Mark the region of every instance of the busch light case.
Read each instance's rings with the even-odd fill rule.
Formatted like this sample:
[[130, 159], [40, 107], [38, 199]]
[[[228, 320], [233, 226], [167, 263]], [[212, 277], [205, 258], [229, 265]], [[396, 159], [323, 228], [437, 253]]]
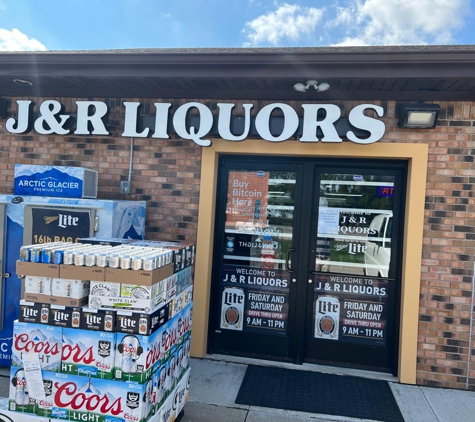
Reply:
[[87, 330], [68, 328], [63, 328], [62, 338], [63, 340], [63, 346], [61, 364], [61, 372], [66, 373], [97, 378], [113, 379], [113, 372], [116, 342], [116, 334], [108, 332], [98, 332]]
[[12, 366], [10, 370], [9, 399], [9, 410], [25, 413], [35, 414], [36, 408], [36, 400], [30, 397], [24, 369]]
[[23, 195], [74, 198], [97, 198], [98, 176], [97, 171], [79, 167], [50, 166], [39, 165], [15, 164], [14, 177], [14, 195]]
[[38, 324], [49, 324], [50, 312], [50, 304], [31, 302], [21, 300], [19, 308], [19, 322], [31, 323]]
[[42, 370], [54, 372], [59, 372], [61, 365], [62, 341], [62, 329], [59, 327], [15, 321], [13, 333], [12, 356], [12, 366], [17, 367], [23, 367], [23, 354], [33, 353], [39, 356], [40, 365]]

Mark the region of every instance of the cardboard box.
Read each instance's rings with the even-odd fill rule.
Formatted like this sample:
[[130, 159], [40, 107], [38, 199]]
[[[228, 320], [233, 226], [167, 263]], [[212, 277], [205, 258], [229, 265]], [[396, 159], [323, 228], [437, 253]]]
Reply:
[[133, 334], [150, 335], [156, 331], [168, 321], [168, 311], [169, 307], [167, 303], [166, 305], [153, 312], [147, 313], [143, 313], [120, 310], [117, 310], [116, 315], [116, 320], [115, 331], [118, 332]]
[[189, 267], [177, 273], [176, 274], [177, 277], [176, 282], [176, 288], [177, 292], [180, 292], [193, 285], [192, 271], [191, 267]]
[[36, 294], [49, 295], [51, 294], [52, 284], [52, 277], [42, 277], [36, 276], [26, 275], [24, 279], [24, 291], [28, 293]]
[[[36, 410], [36, 400], [30, 397], [29, 396], [25, 373], [22, 367], [16, 367], [12, 366], [10, 370], [9, 397], [9, 410], [26, 414], [35, 414]], [[18, 420], [14, 416], [11, 420], [16, 421]], [[26, 420], [31, 421], [28, 417]]]
[[43, 417], [50, 417], [52, 412], [53, 405], [54, 399], [54, 381], [55, 373], [51, 372], [43, 372], [43, 383], [45, 394], [45, 399], [36, 399], [36, 415]]
[[69, 307], [58, 305], [51, 305], [50, 310], [50, 315], [49, 324], [55, 326], [67, 328], [80, 328], [81, 316], [82, 309], [79, 307]]
[[145, 286], [150, 286], [169, 277], [173, 274], [173, 264], [170, 264], [152, 271], [136, 270], [138, 271], [130, 270], [126, 270], [107, 267], [106, 270], [106, 281], [128, 284], [133, 284]]
[[151, 286], [146, 286], [134, 284], [121, 284], [120, 297], [127, 297], [143, 299], [152, 299], [157, 296], [161, 295], [165, 292], [166, 288], [166, 279], [160, 281], [156, 283]]
[[49, 298], [49, 303], [64, 306], [74, 307], [78, 307], [86, 305], [88, 301], [88, 296], [78, 299], [61, 297], [51, 296]]
[[[151, 381], [141, 384], [136, 383], [102, 379], [91, 379], [87, 377], [65, 374], [55, 374], [55, 400], [52, 412], [52, 417], [73, 421], [93, 421], [97, 422], [112, 421], [122, 421], [145, 422], [150, 414], [153, 388]], [[89, 406], [76, 407], [81, 401]], [[66, 402], [66, 406], [61, 404]]]
[[29, 275], [41, 277], [60, 277], [60, 265], [54, 264], [30, 263], [32, 262], [16, 261], [16, 271], [17, 275]]
[[192, 303], [193, 293], [193, 286], [189, 286], [188, 288], [181, 292], [176, 294], [169, 303], [169, 314], [170, 318], [172, 318], [183, 310], [187, 306]]
[[39, 303], [46, 303], [64, 306], [77, 307], [83, 306], [87, 304], [88, 300], [88, 296], [78, 299], [62, 297], [53, 296], [49, 295], [44, 295], [28, 293], [24, 293], [22, 299], [25, 301]]
[[117, 333], [117, 342], [115, 354], [114, 373], [114, 377], [118, 380], [131, 381], [141, 383], [145, 383], [151, 378], [155, 363], [159, 359], [160, 351], [154, 352], [153, 343], [159, 344], [157, 335], [161, 331], [157, 331], [150, 336], [146, 336], [123, 333]]
[[114, 360], [116, 344], [116, 333], [111, 333], [69, 328], [63, 328], [62, 334], [63, 346], [61, 365], [61, 372], [65, 373], [99, 378], [112, 379], [113, 377]]
[[84, 297], [89, 295], [90, 289], [90, 281], [86, 280], [81, 280], [58, 278], [52, 278], [51, 287], [51, 295], [58, 297], [64, 297], [74, 299], [80, 299]]
[[104, 281], [105, 277], [106, 269], [102, 267], [95, 266], [89, 267], [85, 266], [65, 265], [64, 264], [60, 266], [60, 271], [59, 275], [53, 277], [63, 278], [66, 279]]
[[94, 309], [92, 308], [82, 308], [81, 317], [81, 328], [84, 330], [102, 331], [113, 332], [116, 324], [116, 311]]
[[190, 378], [191, 372], [189, 369], [181, 378], [177, 384], [168, 394], [166, 399], [157, 413], [160, 413], [160, 419], [157, 419], [161, 422], [175, 422], [180, 414], [189, 398], [190, 392]]
[[143, 312], [153, 312], [164, 306], [166, 302], [164, 293], [150, 300], [148, 299], [141, 299], [117, 297], [113, 297], [89, 296], [89, 307], [97, 309], [122, 309]]
[[94, 238], [80, 238], [78, 242], [81, 243], [91, 244], [92, 245], [117, 246], [125, 244], [132, 244], [137, 241], [137, 239], [133, 239], [111, 238], [98, 238], [92, 237]]
[[94, 296], [109, 297], [120, 297], [121, 285], [120, 283], [100, 281], [91, 281], [90, 288], [90, 295]]
[[23, 367], [23, 355], [32, 352], [38, 355], [42, 370], [55, 372], [60, 370], [62, 346], [62, 328], [39, 324], [35, 324], [15, 321], [13, 329], [12, 356], [12, 366], [19, 367]]
[[38, 324], [49, 324], [50, 308], [50, 303], [42, 303], [30, 302], [21, 300], [19, 306], [19, 322], [24, 322]]

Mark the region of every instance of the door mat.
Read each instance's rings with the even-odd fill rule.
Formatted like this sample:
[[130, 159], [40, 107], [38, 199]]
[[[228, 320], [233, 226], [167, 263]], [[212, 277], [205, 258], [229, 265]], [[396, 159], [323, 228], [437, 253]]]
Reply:
[[351, 376], [345, 376], [279, 368], [249, 365], [235, 402], [239, 404], [313, 413], [342, 416], [388, 422], [405, 422], [387, 381], [375, 380]]

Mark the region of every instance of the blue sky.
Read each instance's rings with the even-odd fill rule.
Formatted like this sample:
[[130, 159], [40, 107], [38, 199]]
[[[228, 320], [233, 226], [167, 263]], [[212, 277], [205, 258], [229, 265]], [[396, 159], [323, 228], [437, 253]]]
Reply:
[[335, 1], [299, 0], [278, 1], [274, 0], [0, 0], [0, 51], [53, 50], [95, 50], [100, 49], [186, 47], [277, 47], [300, 46], [461, 44], [475, 44], [474, 13], [474, 0], [339, 0]]

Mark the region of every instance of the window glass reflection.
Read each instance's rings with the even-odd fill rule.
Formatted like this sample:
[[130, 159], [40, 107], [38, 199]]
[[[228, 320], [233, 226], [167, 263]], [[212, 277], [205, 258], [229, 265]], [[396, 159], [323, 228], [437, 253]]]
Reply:
[[394, 176], [343, 174], [328, 174], [321, 174], [319, 194], [318, 229], [315, 270], [321, 272], [333, 272], [348, 274], [388, 277], [391, 255], [391, 244], [393, 217], [394, 195]]

